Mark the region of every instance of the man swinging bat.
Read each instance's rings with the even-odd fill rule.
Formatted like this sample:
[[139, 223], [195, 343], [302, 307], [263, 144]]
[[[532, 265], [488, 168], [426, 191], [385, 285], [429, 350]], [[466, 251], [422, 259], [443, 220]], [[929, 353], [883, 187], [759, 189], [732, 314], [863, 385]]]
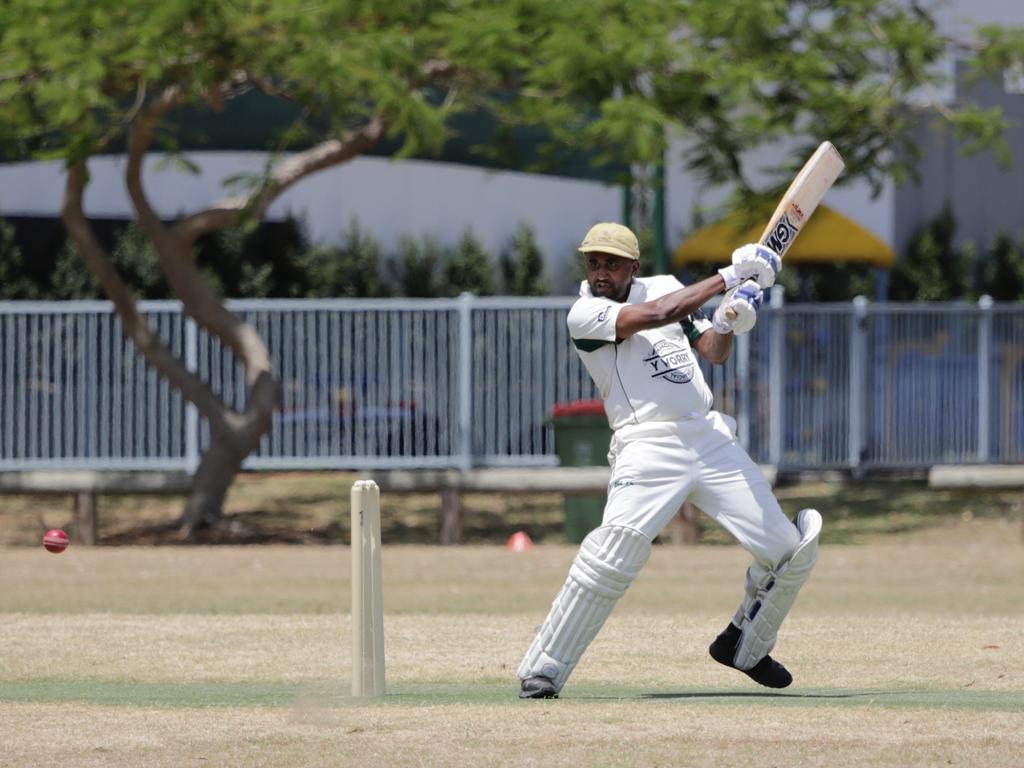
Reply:
[[[711, 409], [713, 400], [693, 353], [719, 365], [729, 358], [734, 335], [752, 330], [764, 289], [772, 286], [782, 263], [773, 249], [755, 243], [735, 250], [731, 265], [699, 283], [685, 287], [672, 276], [638, 277], [640, 252], [636, 236], [625, 226], [603, 222], [590, 229], [579, 249], [586, 259], [586, 278], [567, 321], [573, 343], [602, 396], [613, 435], [610, 447], [611, 480], [602, 524], [585, 538], [545, 621], [518, 668], [521, 698], [557, 697], [584, 652], [649, 557], [653, 541], [687, 499], [698, 506], [752, 554], [743, 599], [731, 622], [708, 648], [714, 660], [741, 671], [765, 687], [784, 688], [793, 680], [788, 671], [770, 656], [780, 626], [816, 561], [821, 518], [816, 510], [802, 510], [793, 523], [785, 516], [760, 470], [734, 438], [735, 421]], [[699, 312], [699, 307], [724, 290], [728, 292], [710, 322]]]

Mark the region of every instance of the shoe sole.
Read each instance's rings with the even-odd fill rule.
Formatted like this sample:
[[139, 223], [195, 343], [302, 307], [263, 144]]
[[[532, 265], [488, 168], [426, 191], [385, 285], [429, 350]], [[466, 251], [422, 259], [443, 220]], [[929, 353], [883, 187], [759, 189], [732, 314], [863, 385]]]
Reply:
[[716, 650], [713, 644], [709, 649], [709, 653], [714, 660], [723, 665], [741, 672], [760, 685], [764, 687], [775, 689], [780, 689], [788, 687], [792, 682], [792, 676], [784, 682], [775, 682], [758, 679], [757, 673], [752, 670], [746, 670], [740, 669], [733, 664], [730, 659], [727, 660], [716, 654]]
[[535, 691], [531, 692], [523, 691], [519, 691], [519, 699], [558, 699], [558, 693], [551, 691]]

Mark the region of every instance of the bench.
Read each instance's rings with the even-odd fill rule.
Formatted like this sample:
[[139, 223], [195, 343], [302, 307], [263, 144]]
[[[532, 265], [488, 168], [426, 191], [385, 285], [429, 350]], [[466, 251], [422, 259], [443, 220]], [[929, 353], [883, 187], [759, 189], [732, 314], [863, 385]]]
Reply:
[[73, 520], [76, 542], [85, 545], [94, 545], [97, 540], [98, 516], [98, 494], [180, 494], [190, 492], [192, 484], [191, 474], [181, 471], [140, 470], [135, 471], [84, 470], [29, 470], [0, 472], [0, 493], [69, 493], [73, 495]]
[[936, 465], [930, 468], [928, 475], [928, 485], [932, 488], [972, 488], [1019, 489], [1024, 488], [1024, 465]]
[[[441, 544], [461, 543], [463, 514], [462, 494], [466, 492], [495, 493], [605, 493], [610, 473], [608, 467], [552, 468], [525, 469], [485, 468], [464, 472], [457, 470], [384, 470], [362, 473], [362, 478], [375, 480], [383, 493], [441, 493]], [[93, 470], [28, 470], [0, 472], [0, 493], [65, 493], [73, 495], [73, 524], [77, 543], [87, 545], [96, 544], [99, 518], [98, 494], [186, 494], [192, 489], [192, 475], [182, 471], [137, 470], [133, 471]]]
[[[441, 497], [440, 544], [458, 545], [463, 539], [464, 493], [491, 493], [512, 494], [535, 493], [588, 494], [602, 495], [606, 492], [610, 474], [609, 467], [476, 468], [469, 470], [381, 470], [360, 472], [360, 478], [375, 480], [383, 494], [412, 493], [439, 493]], [[97, 542], [98, 494], [186, 494], [191, 490], [192, 476], [184, 471], [139, 470], [131, 471], [84, 470], [31, 470], [0, 472], [0, 493], [68, 493], [73, 495], [73, 523], [78, 544], [93, 545]], [[677, 516], [671, 538], [686, 543], [696, 541], [698, 511], [687, 503]], [[762, 467], [770, 482], [775, 482], [774, 468]]]

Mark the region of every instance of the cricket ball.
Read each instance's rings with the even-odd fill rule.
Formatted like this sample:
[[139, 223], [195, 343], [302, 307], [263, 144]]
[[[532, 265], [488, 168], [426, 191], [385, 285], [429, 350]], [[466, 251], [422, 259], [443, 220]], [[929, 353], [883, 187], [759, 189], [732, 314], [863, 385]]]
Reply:
[[58, 529], [54, 529], [47, 532], [43, 538], [43, 545], [48, 552], [55, 553], [61, 553], [66, 549], [69, 543], [69, 539], [65, 531]]

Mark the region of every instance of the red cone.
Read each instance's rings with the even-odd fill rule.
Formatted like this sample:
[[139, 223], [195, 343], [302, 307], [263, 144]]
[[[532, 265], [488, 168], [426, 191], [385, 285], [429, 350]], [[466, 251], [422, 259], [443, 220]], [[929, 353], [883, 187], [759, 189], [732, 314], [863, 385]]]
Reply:
[[512, 551], [516, 552], [520, 552], [532, 549], [533, 543], [528, 534], [524, 531], [516, 531], [509, 537], [506, 547]]

